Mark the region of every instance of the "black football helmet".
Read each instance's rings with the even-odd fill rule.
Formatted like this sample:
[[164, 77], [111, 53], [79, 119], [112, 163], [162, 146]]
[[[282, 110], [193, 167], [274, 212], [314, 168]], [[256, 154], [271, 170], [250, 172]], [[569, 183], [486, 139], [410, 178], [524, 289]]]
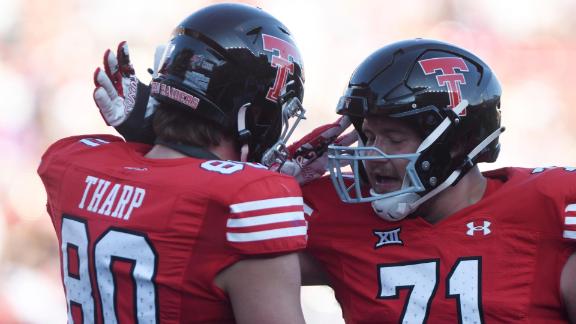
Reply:
[[[331, 174], [336, 188], [343, 200], [349, 202], [371, 201], [374, 208], [381, 217], [390, 220], [397, 220], [409, 214], [420, 204], [449, 186], [454, 184], [478, 162], [492, 162], [496, 160], [500, 147], [497, 136], [505, 129], [500, 127], [500, 84], [491, 69], [475, 55], [457, 46], [433, 40], [414, 39], [395, 43], [377, 50], [360, 64], [353, 74], [346, 89], [337, 106], [337, 113], [348, 116], [359, 134], [360, 144], [358, 148], [338, 147], [332, 146], [329, 153]], [[422, 136], [423, 141], [416, 153], [399, 156], [388, 155], [374, 147], [363, 147], [366, 138], [362, 131], [363, 120], [371, 116], [385, 116], [404, 121], [415, 128]], [[383, 194], [371, 192], [369, 197], [360, 188], [364, 170], [361, 161], [380, 158], [401, 158], [409, 161], [401, 190]], [[350, 185], [340, 168], [344, 161], [350, 164], [355, 174], [354, 184]]]
[[281, 133], [287, 135], [288, 118], [295, 115], [302, 119], [304, 111], [300, 103], [303, 98], [304, 71], [300, 53], [288, 29], [278, 20], [259, 8], [241, 4], [226, 3], [209, 6], [190, 15], [176, 27], [159, 63], [157, 76], [153, 78], [151, 85], [151, 99], [190, 111], [214, 122], [223, 127], [237, 130], [237, 137], [241, 146], [249, 148], [246, 159], [253, 162], [260, 162], [265, 152], [273, 146], [282, 149], [286, 139], [278, 142]]

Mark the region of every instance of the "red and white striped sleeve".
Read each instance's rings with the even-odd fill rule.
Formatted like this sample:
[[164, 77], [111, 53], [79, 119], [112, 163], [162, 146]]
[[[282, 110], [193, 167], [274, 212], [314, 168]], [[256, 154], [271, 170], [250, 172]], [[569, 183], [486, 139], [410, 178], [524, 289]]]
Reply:
[[307, 224], [304, 217], [304, 205], [299, 186], [293, 179], [282, 176], [271, 176], [251, 183], [240, 190], [229, 206], [230, 212], [226, 228], [226, 237], [228, 244], [241, 253], [250, 255], [298, 251], [305, 248], [307, 239]]
[[554, 199], [554, 200], [558, 205], [559, 215], [562, 228], [562, 238], [571, 245], [576, 247], [576, 167], [556, 167], [543, 171], [551, 176], [544, 178], [545, 182], [544, 184], [540, 184], [539, 188], [548, 196]]
[[543, 191], [547, 196], [553, 198], [558, 205], [559, 215], [562, 228], [561, 234], [563, 239], [571, 245], [576, 246], [576, 167], [555, 167], [541, 172], [550, 176], [543, 178], [544, 183], [539, 183], [539, 189]]
[[563, 236], [565, 239], [572, 240], [576, 243], [576, 203], [569, 204], [565, 207], [564, 214], [564, 223]]

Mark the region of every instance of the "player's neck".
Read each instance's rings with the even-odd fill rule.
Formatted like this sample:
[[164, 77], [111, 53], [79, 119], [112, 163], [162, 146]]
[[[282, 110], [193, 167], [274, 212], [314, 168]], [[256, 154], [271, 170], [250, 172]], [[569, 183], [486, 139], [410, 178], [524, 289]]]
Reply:
[[[223, 140], [220, 145], [214, 146], [205, 147], [205, 149], [217, 156], [222, 160], [231, 160], [238, 161], [240, 158], [239, 153], [235, 148], [235, 146], [232, 141]], [[155, 159], [171, 159], [189, 157], [184, 154], [169, 147], [159, 144], [155, 144], [152, 148], [144, 157]]]
[[487, 182], [486, 178], [482, 175], [477, 166], [475, 166], [454, 186], [448, 188], [422, 207], [419, 214], [430, 223], [434, 224], [446, 218], [462, 209], [474, 204], [481, 200], [486, 189]]

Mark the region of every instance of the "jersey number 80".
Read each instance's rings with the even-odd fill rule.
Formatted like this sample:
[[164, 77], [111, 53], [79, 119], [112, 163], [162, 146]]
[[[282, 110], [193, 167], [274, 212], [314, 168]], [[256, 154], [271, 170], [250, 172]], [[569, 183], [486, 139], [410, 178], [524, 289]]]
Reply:
[[[133, 320], [137, 323], [158, 323], [157, 300], [157, 290], [154, 282], [157, 266], [157, 255], [151, 243], [145, 235], [120, 229], [110, 228], [96, 239], [91, 250], [88, 227], [85, 221], [65, 214], [62, 219], [61, 238], [62, 272], [67, 302], [68, 314], [68, 323], [74, 323], [72, 312], [72, 306], [80, 306], [82, 310], [82, 318], [84, 323], [96, 323], [96, 310], [93, 291], [97, 289], [102, 312], [102, 319], [104, 323], [119, 323], [118, 299], [133, 298], [134, 309]], [[134, 291], [118, 291], [115, 276], [113, 272], [113, 265], [115, 261], [122, 261], [131, 264], [130, 276], [133, 283]], [[90, 269], [94, 269], [95, 286], [91, 280]], [[77, 254], [77, 259], [73, 260], [73, 254]]]

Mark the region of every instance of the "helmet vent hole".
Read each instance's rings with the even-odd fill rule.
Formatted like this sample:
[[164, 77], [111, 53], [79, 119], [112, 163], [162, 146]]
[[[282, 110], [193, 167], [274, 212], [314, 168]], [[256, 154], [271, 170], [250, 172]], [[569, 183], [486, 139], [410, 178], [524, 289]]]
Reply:
[[282, 27], [278, 26], [278, 29], [287, 35], [291, 35], [290, 34], [287, 30]]

